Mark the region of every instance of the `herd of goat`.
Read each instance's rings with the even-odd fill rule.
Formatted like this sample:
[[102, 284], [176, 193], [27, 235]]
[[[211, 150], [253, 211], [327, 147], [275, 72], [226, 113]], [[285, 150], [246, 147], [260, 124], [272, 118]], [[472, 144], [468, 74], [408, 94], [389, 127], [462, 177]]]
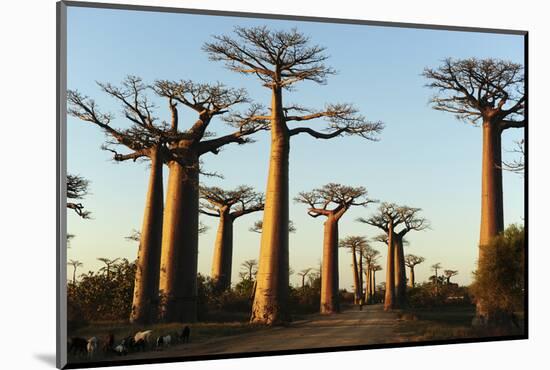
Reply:
[[68, 353], [77, 356], [82, 357], [86, 356], [90, 360], [95, 358], [101, 351], [104, 355], [113, 354], [124, 356], [131, 352], [136, 352], [145, 351], [151, 349], [161, 349], [176, 343], [188, 343], [190, 336], [190, 326], [186, 326], [178, 333], [157, 336], [155, 341], [152, 330], [140, 331], [123, 339], [117, 344], [112, 333], [101, 339], [95, 336], [88, 339], [80, 337], [73, 337], [68, 340]]

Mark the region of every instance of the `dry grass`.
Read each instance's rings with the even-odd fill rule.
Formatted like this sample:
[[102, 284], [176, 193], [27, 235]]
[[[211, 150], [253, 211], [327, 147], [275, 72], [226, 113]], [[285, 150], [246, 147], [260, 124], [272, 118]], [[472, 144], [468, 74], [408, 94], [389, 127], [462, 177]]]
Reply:
[[405, 341], [425, 341], [472, 338], [496, 337], [501, 336], [520, 335], [524, 332], [522, 327], [518, 328], [475, 328], [470, 325], [475, 314], [475, 307], [471, 306], [463, 306], [461, 307], [448, 307], [435, 310], [413, 310], [400, 313], [400, 319], [404, 321], [398, 327], [398, 331]]

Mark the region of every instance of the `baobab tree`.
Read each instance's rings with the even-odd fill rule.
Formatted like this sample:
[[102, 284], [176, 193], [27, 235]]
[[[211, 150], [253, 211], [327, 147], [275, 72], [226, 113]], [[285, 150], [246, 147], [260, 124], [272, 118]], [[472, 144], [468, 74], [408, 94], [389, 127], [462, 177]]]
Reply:
[[200, 189], [200, 196], [203, 201], [200, 206], [200, 212], [206, 215], [219, 218], [219, 224], [214, 249], [211, 277], [221, 289], [228, 289], [231, 285], [232, 258], [233, 252], [233, 225], [236, 219], [245, 215], [255, 212], [263, 210], [264, 205], [263, 200], [263, 194], [255, 192], [253, 188], [246, 186], [240, 186], [233, 190], [224, 190], [218, 187], [208, 187], [202, 186]]
[[458, 275], [458, 270], [444, 270], [444, 275], [446, 279], [446, 283], [449, 284], [450, 284], [450, 281], [451, 277]]
[[373, 267], [376, 263], [380, 252], [368, 245], [362, 249], [362, 254], [365, 261], [364, 268], [366, 285], [364, 299], [365, 303], [370, 303], [372, 300], [374, 287], [373, 284]]
[[[69, 114], [98, 127], [108, 136], [107, 143], [101, 147], [113, 153], [113, 159], [119, 162], [147, 158], [150, 162], [149, 183], [146, 198], [138, 253], [133, 302], [130, 321], [140, 323], [149, 323], [155, 319], [157, 315], [161, 246], [162, 235], [163, 197], [162, 167], [169, 154], [165, 144], [169, 136], [178, 135], [170, 131], [167, 122], [159, 122], [153, 115], [153, 105], [148, 99], [145, 93], [147, 87], [139, 77], [133, 76], [128, 76], [119, 87], [110, 84], [98, 83], [101, 90], [122, 104], [124, 117], [130, 122], [131, 126], [126, 129], [115, 129], [112, 124], [115, 115], [101, 112], [95, 101], [73, 90], [68, 90]], [[127, 153], [119, 153], [117, 147], [124, 147], [131, 151]]]
[[[208, 131], [214, 119], [228, 113], [237, 105], [248, 101], [246, 93], [243, 89], [232, 89], [220, 83], [214, 84], [202, 84], [187, 80], [177, 81], [159, 80], [154, 83], [153, 90], [161, 97], [166, 99], [171, 112], [172, 122], [168, 131], [174, 133], [169, 138], [166, 145], [171, 155], [166, 162], [169, 170], [166, 198], [166, 207], [163, 218], [160, 287], [163, 296], [162, 317], [167, 322], [191, 322], [197, 319], [197, 287], [199, 191], [200, 157], [208, 153], [218, 154], [221, 148], [231, 143], [244, 144], [251, 142], [249, 136], [259, 131], [268, 129], [267, 121], [263, 120], [241, 120], [230, 115], [226, 117], [226, 123], [235, 127], [235, 131], [224, 136], [212, 137], [212, 133]], [[198, 116], [194, 123], [182, 130], [179, 120], [178, 103], [192, 111]], [[247, 112], [251, 115], [258, 114], [260, 107], [252, 104]]]
[[[77, 175], [67, 174], [67, 200], [79, 200], [84, 198], [88, 194], [89, 180]], [[89, 219], [91, 214], [88, 210], [84, 210], [84, 206], [80, 203], [78, 203], [67, 201], [67, 208], [71, 209], [75, 211], [77, 215], [84, 219]]]
[[305, 285], [305, 280], [306, 278], [312, 270], [312, 268], [307, 268], [302, 270], [297, 274], [302, 278], [301, 288], [304, 289]]
[[407, 254], [405, 257], [405, 265], [410, 268], [409, 269], [410, 273], [409, 280], [410, 287], [415, 287], [415, 276], [414, 267], [419, 264], [424, 262], [425, 258], [411, 254]]
[[442, 267], [441, 268], [441, 263], [436, 263], [431, 266], [432, 271], [434, 271], [434, 275], [435, 279], [434, 278], [435, 291], [437, 295], [438, 289], [438, 269], [439, 271]]
[[[214, 36], [214, 41], [205, 44], [203, 48], [213, 61], [223, 61], [230, 70], [258, 78], [261, 84], [271, 91], [270, 115], [261, 116], [247, 116], [249, 120], [269, 119], [271, 136], [270, 160], [266, 192], [266, 202], [263, 221], [265, 227], [262, 233], [258, 278], [258, 290], [252, 308], [251, 322], [272, 324], [289, 320], [288, 305], [288, 263], [289, 177], [289, 163], [290, 137], [305, 133], [317, 139], [329, 139], [345, 135], [357, 135], [369, 140], [374, 140], [376, 134], [382, 130], [383, 125], [379, 122], [368, 122], [351, 104], [330, 104], [321, 110], [310, 110], [295, 104], [284, 105], [282, 91], [294, 88], [296, 83], [306, 81], [324, 84], [329, 75], [334, 74], [334, 70], [324, 65], [327, 58], [324, 47], [310, 44], [310, 39], [295, 29], [288, 31], [272, 31], [265, 27], [242, 28], [237, 26], [234, 30], [234, 37], [225, 35]], [[329, 123], [325, 131], [318, 131], [306, 126], [290, 128], [288, 124], [313, 120], [319, 118], [325, 118]]]
[[352, 267], [354, 286], [354, 303], [359, 305], [361, 298], [362, 294], [361, 273], [359, 270], [359, 264], [357, 260], [357, 252], [362, 248], [368, 244], [367, 238], [363, 236], [348, 236], [348, 237], [341, 239], [339, 243], [339, 247], [349, 249], [352, 256]]
[[[494, 59], [468, 59], [456, 60], [448, 58], [436, 69], [426, 68], [423, 74], [429, 81], [427, 86], [438, 90], [439, 94], [430, 100], [434, 109], [453, 113], [457, 118], [475, 124], [481, 123], [483, 135], [482, 164], [481, 217], [479, 247], [479, 260], [483, 260], [483, 251], [492, 239], [504, 230], [501, 143], [502, 132], [511, 128], [523, 128], [527, 125], [524, 114], [526, 101], [525, 94], [524, 67], [520, 64]], [[484, 320], [476, 320], [480, 322], [489, 322], [491, 314], [484, 307], [482, 299], [477, 301], [477, 316], [483, 316]]]
[[338, 285], [339, 278], [338, 267], [338, 222], [351, 206], [358, 206], [365, 207], [369, 204], [375, 202], [367, 198], [367, 190], [363, 187], [351, 187], [333, 183], [329, 183], [321, 188], [315, 189], [310, 192], [301, 192], [295, 199], [296, 202], [302, 203], [308, 206], [308, 215], [315, 218], [322, 216], [327, 217], [324, 226], [324, 234], [322, 268], [321, 293], [321, 314], [330, 314], [339, 312]]
[[406, 206], [402, 206], [398, 208], [399, 216], [402, 221], [402, 227], [400, 231], [396, 232], [394, 240], [396, 244], [395, 257], [395, 271], [396, 277], [395, 281], [396, 287], [396, 297], [398, 305], [401, 307], [406, 304], [406, 285], [407, 281], [406, 276], [406, 269], [404, 253], [404, 237], [411, 231], [419, 231], [427, 229], [429, 226], [427, 219], [419, 216], [420, 208], [414, 208]]
[[403, 222], [397, 204], [384, 202], [379, 207], [377, 213], [369, 218], [358, 218], [357, 222], [365, 223], [378, 228], [384, 231], [386, 238], [377, 237], [376, 240], [384, 240], [388, 247], [387, 259], [385, 291], [384, 310], [390, 310], [397, 307], [396, 301], [395, 282], [396, 284], [395, 273], [395, 261], [396, 249], [394, 239], [395, 241], [395, 228]]
[[76, 274], [77, 268], [83, 266], [83, 265], [80, 261], [71, 259], [71, 260], [68, 261], [68, 265], [73, 267], [73, 277], [72, 281], [73, 285], [76, 285]]

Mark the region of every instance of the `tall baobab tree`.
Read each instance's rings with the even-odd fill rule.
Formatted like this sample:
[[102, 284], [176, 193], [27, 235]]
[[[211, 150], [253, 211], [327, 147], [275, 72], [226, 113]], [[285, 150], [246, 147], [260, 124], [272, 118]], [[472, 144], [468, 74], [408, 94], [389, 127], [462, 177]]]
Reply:
[[[365, 223], [376, 227], [384, 231], [386, 235], [385, 241], [388, 247], [386, 271], [384, 310], [390, 310], [397, 307], [396, 301], [395, 276], [395, 261], [396, 257], [395, 236], [395, 228], [403, 222], [397, 204], [384, 202], [379, 207], [377, 213], [369, 218], [358, 218], [357, 222]], [[381, 240], [379, 237], [377, 240]]]
[[373, 289], [374, 289], [373, 284], [373, 278], [372, 276], [373, 272], [373, 268], [380, 253], [379, 251], [367, 245], [368, 246], [364, 247], [362, 253], [364, 257], [365, 262], [364, 267], [366, 286], [365, 291], [364, 300], [366, 303], [370, 303], [374, 294]]
[[[168, 131], [173, 133], [166, 144], [172, 156], [166, 161], [169, 171], [162, 234], [162, 248], [160, 278], [160, 290], [163, 296], [163, 303], [161, 313], [164, 320], [170, 322], [191, 322], [197, 319], [197, 280], [199, 213], [199, 188], [200, 158], [207, 153], [218, 154], [222, 147], [231, 143], [244, 144], [252, 140], [248, 137], [258, 131], [268, 129], [267, 121], [263, 120], [241, 120], [232, 116], [227, 116], [226, 122], [235, 127], [235, 131], [229, 134], [213, 138], [208, 130], [213, 120], [227, 113], [237, 105], [248, 101], [246, 93], [243, 89], [232, 89], [220, 83], [214, 84], [202, 84], [187, 80], [181, 81], [160, 80], [155, 82], [153, 88], [156, 93], [167, 100], [172, 118], [172, 123]], [[197, 120], [183, 131], [179, 121], [178, 103], [191, 110], [197, 115]], [[251, 105], [248, 113], [252, 115], [257, 114], [260, 108], [256, 105]]]
[[[89, 180], [77, 175], [67, 174], [67, 200], [79, 200], [84, 198], [88, 193], [89, 184]], [[80, 203], [71, 202], [67, 201], [67, 208], [72, 209], [76, 212], [76, 214], [84, 219], [90, 219], [90, 211], [84, 210], [84, 206]]]
[[442, 267], [441, 268], [441, 263], [436, 263], [431, 266], [432, 271], [434, 271], [434, 275], [435, 279], [434, 278], [435, 291], [437, 295], [438, 289], [438, 269], [439, 271]]
[[363, 187], [351, 187], [333, 183], [329, 183], [321, 188], [308, 192], [302, 192], [295, 198], [296, 202], [302, 203], [308, 206], [308, 215], [315, 218], [321, 216], [327, 217], [324, 226], [324, 234], [322, 268], [321, 293], [321, 314], [327, 314], [335, 313], [340, 311], [338, 296], [339, 282], [338, 263], [338, 222], [351, 206], [366, 206], [374, 201], [367, 198], [367, 190]]
[[414, 208], [406, 206], [402, 206], [398, 208], [399, 216], [402, 221], [402, 226], [400, 231], [396, 231], [394, 240], [395, 244], [395, 274], [396, 294], [397, 304], [401, 307], [406, 304], [406, 269], [404, 253], [404, 237], [411, 231], [419, 231], [427, 229], [429, 226], [427, 219], [419, 216], [420, 208]]
[[[524, 112], [526, 103], [525, 92], [524, 67], [520, 64], [494, 59], [468, 59], [456, 60], [448, 58], [436, 69], [426, 68], [423, 74], [429, 81], [427, 86], [438, 90], [439, 94], [430, 100], [434, 109], [453, 113], [460, 119], [475, 124], [481, 122], [483, 135], [482, 160], [481, 220], [479, 246], [479, 259], [483, 259], [483, 251], [493, 238], [504, 230], [501, 143], [502, 132], [511, 128], [524, 128], [526, 124]], [[480, 299], [477, 303], [477, 315], [485, 318], [479, 322], [490, 322], [490, 315]]]
[[206, 215], [219, 218], [219, 224], [214, 249], [211, 277], [221, 289], [228, 289], [231, 284], [231, 279], [233, 248], [233, 227], [234, 221], [238, 218], [251, 213], [263, 210], [263, 195], [259, 193], [255, 192], [253, 188], [246, 186], [240, 186], [233, 190], [228, 191], [217, 187], [208, 187], [202, 186], [200, 189], [200, 196], [203, 201], [200, 206], [200, 212]]
[[[379, 122], [368, 122], [351, 104], [330, 104], [321, 110], [310, 110], [295, 104], [283, 104], [283, 91], [294, 88], [295, 84], [302, 81], [310, 81], [322, 84], [335, 71], [323, 64], [328, 58], [323, 47], [311, 44], [309, 38], [294, 29], [287, 31], [272, 31], [265, 27], [242, 28], [236, 26], [233, 37], [225, 35], [215, 36], [213, 42], [205, 44], [203, 48], [209, 55], [211, 60], [225, 62], [229, 69], [236, 72], [257, 77], [262, 85], [271, 91], [271, 105], [270, 114], [265, 116], [249, 116], [249, 119], [268, 119], [270, 123], [271, 138], [270, 161], [266, 191], [266, 202], [263, 221], [265, 227], [262, 233], [258, 278], [258, 290], [252, 308], [251, 322], [272, 324], [289, 320], [288, 305], [288, 267], [289, 165], [290, 137], [304, 133], [318, 139], [329, 139], [345, 135], [357, 135], [373, 141], [376, 134], [382, 130], [383, 125]], [[325, 118], [329, 123], [326, 131], [318, 131], [306, 126], [290, 128], [288, 124], [313, 120], [319, 118]]]
[[80, 261], [71, 259], [71, 260], [68, 261], [68, 265], [73, 267], [73, 277], [72, 282], [74, 286], [76, 283], [76, 274], [77, 268], [83, 266], [83, 265]]
[[446, 279], [446, 283], [449, 284], [450, 284], [450, 281], [451, 277], [458, 275], [458, 270], [444, 270], [444, 272], [443, 272]]
[[415, 266], [425, 261], [425, 258], [411, 254], [407, 254], [405, 257], [405, 265], [410, 268], [409, 269], [410, 273], [409, 280], [410, 287], [415, 287], [415, 274], [414, 270]]
[[341, 239], [339, 243], [339, 247], [349, 249], [352, 256], [352, 263], [354, 287], [354, 303], [359, 304], [361, 299], [362, 291], [361, 276], [360, 278], [359, 264], [357, 258], [357, 254], [359, 250], [368, 244], [367, 238], [360, 236], [348, 236], [348, 237]]
[[301, 286], [302, 290], [305, 286], [305, 280], [306, 278], [312, 270], [312, 268], [307, 268], [302, 270], [297, 274], [302, 278]]
[[[102, 91], [116, 100], [122, 105], [125, 118], [130, 122], [131, 126], [126, 129], [118, 129], [113, 127], [112, 122], [114, 118], [113, 114], [102, 113], [94, 100], [73, 90], [68, 91], [69, 114], [99, 127], [108, 137], [107, 142], [102, 148], [114, 153], [113, 159], [119, 162], [147, 158], [150, 162], [149, 184], [146, 197], [137, 262], [133, 303], [130, 320], [139, 323], [149, 323], [157, 317], [159, 273], [162, 234], [163, 194], [162, 167], [168, 156], [165, 144], [169, 136], [177, 134], [169, 131], [167, 122], [159, 122], [153, 115], [153, 105], [148, 99], [145, 93], [147, 87], [139, 77], [128, 76], [119, 87], [109, 84], [98, 84]], [[122, 154], [117, 151], [120, 146], [124, 147], [131, 152]]]

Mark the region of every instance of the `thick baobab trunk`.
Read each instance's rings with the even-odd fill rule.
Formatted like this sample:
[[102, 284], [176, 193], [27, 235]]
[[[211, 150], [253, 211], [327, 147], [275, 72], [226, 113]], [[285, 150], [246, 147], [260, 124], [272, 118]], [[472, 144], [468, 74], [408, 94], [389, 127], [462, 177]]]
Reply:
[[271, 142], [269, 171], [267, 184], [259, 262], [257, 277], [257, 284], [250, 322], [270, 325], [290, 321], [287, 305], [289, 284], [289, 253], [288, 249], [289, 241], [288, 223], [289, 217], [289, 161], [290, 139], [282, 109], [282, 97], [280, 88], [274, 88], [272, 96]]
[[211, 276], [219, 287], [223, 289], [228, 289], [231, 284], [233, 241], [233, 218], [229, 213], [229, 209], [224, 209], [220, 214], [219, 224], [217, 234], [214, 251]]
[[145, 205], [137, 262], [132, 309], [130, 319], [131, 323], [148, 324], [157, 320], [158, 316], [160, 262], [161, 254], [163, 210], [163, 161], [161, 155], [157, 149], [150, 154], [151, 166], [148, 190]]
[[415, 286], [415, 282], [414, 267], [412, 266], [408, 269], [410, 270], [410, 274], [409, 281], [410, 287], [414, 288]]
[[321, 295], [320, 310], [321, 314], [331, 314], [340, 312], [338, 292], [339, 279], [338, 272], [338, 221], [331, 215], [326, 219], [324, 226], [324, 238], [322, 266], [321, 289]]
[[359, 276], [357, 260], [356, 253], [356, 249], [352, 247], [351, 253], [352, 251], [352, 259], [354, 286], [354, 304], [359, 304], [361, 298], [360, 298], [362, 293], [361, 288]]
[[[503, 211], [502, 165], [501, 156], [501, 132], [499, 126], [487, 119], [483, 124], [482, 172], [482, 186], [481, 217], [479, 251], [479, 261], [483, 258], [484, 248], [490, 243], [491, 239], [500, 233], [504, 230]], [[478, 300], [476, 307], [476, 317], [473, 321], [484, 324], [489, 323], [492, 315], [487, 310], [482, 300]], [[494, 315], [498, 316], [498, 312]]]
[[163, 319], [168, 322], [194, 322], [197, 318], [197, 272], [199, 195], [198, 190], [199, 172], [197, 155], [191, 155], [187, 162], [183, 164], [173, 161], [169, 163], [169, 175], [163, 224], [160, 288], [163, 300], [162, 315]]
[[394, 254], [395, 262], [394, 260], [395, 268], [395, 286], [396, 308], [402, 308], [406, 303], [406, 280], [405, 261], [404, 256], [403, 241], [401, 237], [395, 236], [394, 242], [395, 244]]
[[[482, 176], [482, 193], [481, 216], [480, 239], [480, 247], [488, 245], [492, 238], [504, 230], [503, 211], [502, 165], [501, 156], [501, 132], [498, 126], [492, 122], [483, 122]], [[479, 252], [482, 253], [482, 247]]]
[[388, 250], [387, 263], [385, 295], [384, 306], [384, 310], [392, 310], [395, 306], [395, 279], [394, 266], [395, 245], [393, 231], [393, 227], [390, 227], [388, 234]]

